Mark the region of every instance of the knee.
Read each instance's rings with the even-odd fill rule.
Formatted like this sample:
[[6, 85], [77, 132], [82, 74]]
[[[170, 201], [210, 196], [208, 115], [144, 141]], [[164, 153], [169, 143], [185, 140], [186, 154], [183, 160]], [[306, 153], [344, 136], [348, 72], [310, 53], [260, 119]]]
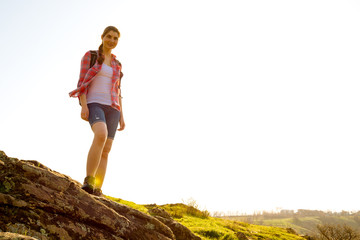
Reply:
[[98, 142], [102, 144], [106, 144], [104, 143], [106, 142], [108, 133], [106, 124], [102, 122], [97, 122], [99, 123], [95, 123], [92, 127], [92, 129], [94, 133], [94, 141]]
[[111, 150], [111, 146], [110, 146], [107, 144], [106, 143], [103, 149], [103, 154], [109, 154], [110, 150]]
[[105, 143], [107, 139], [107, 131], [99, 131], [95, 133], [94, 137], [98, 142]]

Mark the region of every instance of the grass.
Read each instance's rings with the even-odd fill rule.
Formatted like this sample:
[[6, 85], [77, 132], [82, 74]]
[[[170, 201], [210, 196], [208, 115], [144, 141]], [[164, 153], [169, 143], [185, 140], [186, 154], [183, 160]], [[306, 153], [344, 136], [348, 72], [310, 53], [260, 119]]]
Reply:
[[[358, 231], [360, 231], [360, 221], [353, 216], [302, 216], [279, 218], [266, 218], [261, 216], [249, 221], [253, 224], [268, 226], [274, 226], [284, 228], [290, 228], [294, 229], [298, 233], [304, 235], [313, 235], [318, 232], [317, 225], [330, 224], [341, 225], [345, 225], [349, 226]], [[221, 217], [229, 220], [248, 221], [246, 217], [238, 216], [230, 216], [228, 217]]]
[[183, 204], [168, 204], [159, 206], [154, 204], [150, 205], [139, 205], [132, 202], [116, 198], [108, 197], [110, 199], [138, 210], [147, 214], [149, 214], [149, 209], [156, 207], [164, 209], [170, 214], [172, 218], [185, 226], [198, 236], [205, 240], [212, 240], [216, 239], [221, 240], [239, 240], [241, 236], [245, 236], [249, 239], [254, 240], [304, 240], [301, 236], [294, 234], [284, 228], [255, 225], [237, 221], [211, 217], [207, 211], [201, 211], [194, 207]]
[[185, 216], [180, 219], [174, 219], [187, 227], [196, 234], [204, 239], [217, 239], [236, 240], [238, 239], [237, 234], [241, 234], [241, 233], [250, 239], [265, 239], [278, 240], [303, 239], [302, 237], [289, 233], [286, 229], [275, 227], [262, 226], [244, 223], [236, 221], [210, 217], [205, 219], [191, 216]]
[[262, 224], [261, 225], [269, 226], [273, 226], [285, 228], [290, 228], [294, 229], [297, 233], [304, 234], [314, 234], [316, 231], [316, 226], [322, 222], [318, 219], [313, 217], [306, 217], [299, 219], [289, 218], [279, 219], [275, 219], [263, 220]]
[[143, 205], [139, 205], [132, 202], [117, 198], [109, 197], [111, 196], [107, 196], [105, 197], [111, 200], [122, 204], [128, 206], [132, 208], [140, 211], [144, 213], [149, 214], [148, 212], [148, 208], [147, 208]]

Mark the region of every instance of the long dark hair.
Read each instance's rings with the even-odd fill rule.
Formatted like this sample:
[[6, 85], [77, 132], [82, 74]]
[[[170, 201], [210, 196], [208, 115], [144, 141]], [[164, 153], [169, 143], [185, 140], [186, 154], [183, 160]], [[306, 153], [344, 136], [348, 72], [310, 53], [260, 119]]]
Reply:
[[[103, 54], [103, 43], [101, 43], [101, 46], [100, 44], [98, 51], [99, 49], [99, 52], [97, 60], [98, 64], [102, 64], [103, 63], [105, 58]], [[117, 33], [118, 33], [118, 34], [120, 38], [120, 33], [118, 29], [116, 27], [112, 26], [107, 26], [109, 27], [106, 27], [102, 35], [101, 34], [102, 38], [105, 37], [108, 32], [113, 31]]]

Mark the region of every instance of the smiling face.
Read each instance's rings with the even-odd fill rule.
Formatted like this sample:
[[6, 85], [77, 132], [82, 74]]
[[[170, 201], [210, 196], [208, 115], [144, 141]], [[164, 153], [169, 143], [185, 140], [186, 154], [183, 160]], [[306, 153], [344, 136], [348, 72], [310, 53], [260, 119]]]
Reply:
[[106, 34], [102, 36], [103, 48], [108, 49], [114, 49], [117, 45], [119, 37], [120, 37], [118, 33], [114, 31], [110, 30], [112, 31], [107, 32]]

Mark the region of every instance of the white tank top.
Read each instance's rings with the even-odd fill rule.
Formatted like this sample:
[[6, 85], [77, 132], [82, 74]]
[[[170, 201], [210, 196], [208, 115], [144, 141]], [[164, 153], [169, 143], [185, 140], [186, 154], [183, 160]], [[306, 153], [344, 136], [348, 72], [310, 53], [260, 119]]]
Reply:
[[94, 78], [89, 87], [87, 97], [87, 103], [98, 103], [106, 105], [110, 105], [110, 107], [112, 103], [111, 98], [112, 79], [113, 71], [112, 67], [105, 64], [102, 64], [102, 68], [101, 69]]

